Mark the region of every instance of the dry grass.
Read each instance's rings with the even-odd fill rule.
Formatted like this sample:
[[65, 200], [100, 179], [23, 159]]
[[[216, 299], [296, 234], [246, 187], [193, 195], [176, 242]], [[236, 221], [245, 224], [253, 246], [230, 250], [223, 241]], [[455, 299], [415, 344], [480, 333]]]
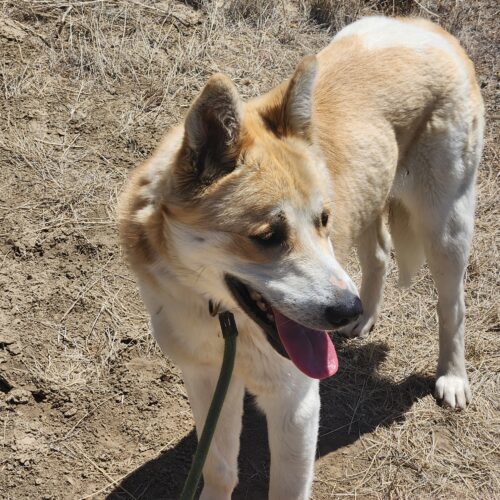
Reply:
[[427, 18], [438, 23], [459, 38], [469, 50], [468, 37], [470, 32], [476, 30], [480, 18], [475, 16], [478, 10], [473, 3], [460, 0], [453, 1], [449, 0], [301, 0], [301, 6], [306, 15], [313, 21], [336, 32], [346, 25], [363, 16], [376, 15], [407, 16], [418, 16]]
[[[194, 444], [190, 412], [178, 371], [162, 356], [148, 332], [147, 319], [132, 279], [120, 256], [115, 227], [115, 201], [130, 169], [150, 153], [166, 129], [178, 121], [209, 75], [220, 70], [232, 77], [244, 98], [259, 94], [288, 76], [301, 56], [325, 46], [334, 31], [365, 13], [418, 14], [436, 20], [456, 34], [475, 58], [487, 106], [489, 121], [484, 159], [479, 177], [476, 239], [467, 273], [467, 363], [475, 398], [467, 412], [457, 414], [436, 405], [430, 393], [437, 352], [435, 292], [427, 271], [423, 270], [410, 290], [396, 289], [396, 269], [390, 271], [384, 310], [370, 340], [338, 343], [341, 373], [322, 385], [323, 409], [314, 497], [356, 496], [364, 498], [495, 498], [500, 490], [498, 465], [499, 309], [498, 275], [499, 193], [498, 104], [495, 100], [497, 61], [494, 43], [496, 2], [429, 1], [311, 0], [273, 2], [240, 0], [187, 2], [135, 0], [68, 1], [64, 0], [0, 1], [0, 288], [0, 389], [13, 385], [33, 395], [26, 406], [0, 402], [0, 494], [6, 498], [101, 498], [112, 491], [110, 498], [131, 498], [174, 498], [185, 474]], [[262, 421], [249, 410], [250, 438], [244, 438], [238, 498], [264, 498], [268, 468], [265, 444]], [[352, 274], [360, 279], [355, 263]], [[117, 481], [132, 470], [129, 479]]]
[[[381, 0], [302, 0], [302, 5], [307, 15], [314, 21], [320, 24], [331, 28], [336, 31], [340, 30], [344, 26], [354, 21], [360, 17], [367, 15], [382, 14], [395, 16], [398, 15], [418, 15], [422, 13], [439, 16], [421, 3], [414, 0]], [[426, 2], [434, 5], [437, 2]]]

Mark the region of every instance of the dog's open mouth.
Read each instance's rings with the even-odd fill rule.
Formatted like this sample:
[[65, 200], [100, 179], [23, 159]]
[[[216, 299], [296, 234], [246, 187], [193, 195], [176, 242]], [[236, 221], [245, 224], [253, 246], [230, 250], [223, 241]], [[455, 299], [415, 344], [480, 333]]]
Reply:
[[278, 353], [292, 361], [300, 370], [311, 378], [322, 379], [334, 375], [339, 367], [335, 348], [327, 332], [308, 328], [289, 318], [272, 306], [261, 294], [233, 276], [226, 275], [226, 283], [234, 298], [243, 310], [265, 333], [269, 342]]

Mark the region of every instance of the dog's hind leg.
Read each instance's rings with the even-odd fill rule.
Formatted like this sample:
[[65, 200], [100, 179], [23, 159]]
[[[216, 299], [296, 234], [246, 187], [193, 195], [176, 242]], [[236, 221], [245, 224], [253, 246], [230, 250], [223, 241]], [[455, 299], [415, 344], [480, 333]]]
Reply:
[[475, 189], [475, 175], [482, 147], [482, 127], [471, 127], [470, 136], [464, 137], [463, 144], [458, 140], [462, 137], [454, 128], [451, 133], [441, 136], [435, 133], [426, 137], [416, 149], [413, 159], [421, 165], [413, 177], [413, 189], [406, 194], [410, 216], [415, 222], [416, 232], [420, 237], [428, 264], [438, 293], [439, 354], [435, 392], [436, 397], [452, 407], [464, 408], [471, 398], [471, 394], [465, 366], [464, 337], [465, 304], [464, 299], [464, 278], [471, 245], [474, 221]]
[[357, 242], [357, 251], [362, 271], [362, 281], [360, 295], [363, 306], [363, 313], [358, 321], [339, 330], [340, 334], [350, 337], [366, 337], [375, 323], [382, 301], [385, 278], [390, 249], [390, 238], [382, 216], [379, 216], [363, 233]]
[[267, 419], [269, 443], [271, 454], [271, 472], [269, 492], [269, 498], [275, 500], [304, 500], [309, 498], [313, 477], [314, 462], [319, 422], [319, 414], [320, 406], [318, 381], [307, 377], [291, 367], [285, 384], [277, 387], [274, 391], [258, 396], [257, 401], [259, 405], [265, 412]]
[[465, 408], [471, 397], [468, 379], [465, 366], [464, 343], [464, 322], [465, 310], [463, 281], [472, 238], [474, 205], [473, 186], [469, 187], [447, 206], [441, 205], [429, 213], [421, 225], [425, 252], [438, 294], [438, 302], [437, 307], [439, 323], [439, 355], [435, 393], [436, 397], [452, 407]]
[[[244, 387], [241, 381], [233, 374], [206, 461], [203, 471], [204, 486], [200, 499], [205, 500], [217, 500], [230, 499], [232, 492], [238, 481], [238, 458], [240, 438], [242, 423]], [[198, 439], [202, 431], [215, 388], [219, 373], [216, 369], [204, 367], [182, 366], [183, 377], [195, 420]]]

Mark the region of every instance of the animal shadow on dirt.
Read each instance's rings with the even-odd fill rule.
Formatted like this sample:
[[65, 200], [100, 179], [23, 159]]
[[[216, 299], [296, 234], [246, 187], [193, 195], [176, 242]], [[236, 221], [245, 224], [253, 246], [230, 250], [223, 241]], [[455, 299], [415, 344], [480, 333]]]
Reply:
[[[432, 392], [433, 378], [415, 373], [397, 383], [378, 374], [378, 367], [385, 360], [388, 349], [387, 345], [379, 342], [359, 343], [336, 338], [340, 369], [336, 376], [320, 384], [322, 406], [317, 456], [321, 457], [353, 443], [366, 433], [372, 432], [378, 426], [386, 426], [404, 419], [406, 413], [417, 400]], [[124, 500], [131, 497], [151, 500], [178, 499], [196, 447], [196, 435], [194, 429], [172, 448], [144, 464], [129, 475], [107, 496], [107, 500]], [[267, 498], [269, 461], [266, 421], [264, 416], [257, 410], [252, 396], [246, 395], [239, 463], [239, 483], [233, 495], [234, 499], [260, 499]]]

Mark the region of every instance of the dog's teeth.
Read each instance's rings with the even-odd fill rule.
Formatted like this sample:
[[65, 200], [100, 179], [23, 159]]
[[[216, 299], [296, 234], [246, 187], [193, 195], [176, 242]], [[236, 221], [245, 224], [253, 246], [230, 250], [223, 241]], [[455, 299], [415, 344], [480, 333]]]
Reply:
[[262, 299], [262, 295], [257, 292], [252, 290], [251, 292], [250, 290], [250, 296], [254, 301], [258, 301]]
[[263, 311], [265, 311], [267, 308], [264, 302], [263, 302], [259, 300], [259, 301], [256, 302], [257, 306]]

